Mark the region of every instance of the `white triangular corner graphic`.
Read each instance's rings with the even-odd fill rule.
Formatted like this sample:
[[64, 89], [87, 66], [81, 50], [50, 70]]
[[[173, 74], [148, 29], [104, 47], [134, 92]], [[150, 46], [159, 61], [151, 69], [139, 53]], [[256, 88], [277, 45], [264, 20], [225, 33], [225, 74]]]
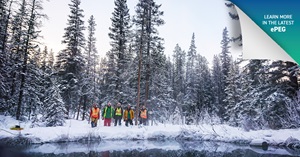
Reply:
[[242, 35], [243, 37], [243, 58], [246, 59], [263, 59], [278, 60], [289, 61], [296, 62], [270, 37], [256, 24], [241, 10], [236, 6], [236, 9], [238, 13], [240, 21]]

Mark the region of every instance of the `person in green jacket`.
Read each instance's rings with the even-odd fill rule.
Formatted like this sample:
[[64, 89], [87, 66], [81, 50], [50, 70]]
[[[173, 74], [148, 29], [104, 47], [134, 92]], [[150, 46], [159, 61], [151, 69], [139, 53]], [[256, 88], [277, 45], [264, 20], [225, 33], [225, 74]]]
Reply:
[[111, 126], [111, 119], [112, 119], [114, 114], [114, 110], [113, 107], [112, 107], [110, 102], [108, 102], [108, 105], [103, 109], [102, 114], [102, 120], [104, 120], [104, 126]]

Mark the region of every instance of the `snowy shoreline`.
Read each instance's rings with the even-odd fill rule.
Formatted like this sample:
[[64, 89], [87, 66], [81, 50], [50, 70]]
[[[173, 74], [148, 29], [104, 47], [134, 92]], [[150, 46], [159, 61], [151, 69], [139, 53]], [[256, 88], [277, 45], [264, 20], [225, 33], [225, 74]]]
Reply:
[[87, 121], [67, 120], [64, 126], [54, 127], [38, 127], [30, 128], [30, 123], [21, 123], [21, 127], [25, 130], [19, 131], [10, 130], [11, 127], [19, 122], [10, 117], [0, 116], [0, 144], [9, 145], [18, 142], [22, 145], [64, 142], [89, 141], [104, 141], [108, 140], [112, 141], [121, 140], [169, 140], [202, 141], [222, 142], [259, 146], [262, 142], [266, 142], [271, 146], [275, 146], [295, 148], [300, 148], [300, 133], [299, 135], [300, 129], [265, 130], [249, 131], [247, 132], [240, 128], [233, 127], [226, 125], [210, 125], [206, 124], [198, 125], [178, 125], [162, 124], [151, 126], [147, 126], [139, 128], [138, 126], [127, 127], [125, 126], [118, 126], [104, 127], [101, 120], [96, 128], [91, 128]]

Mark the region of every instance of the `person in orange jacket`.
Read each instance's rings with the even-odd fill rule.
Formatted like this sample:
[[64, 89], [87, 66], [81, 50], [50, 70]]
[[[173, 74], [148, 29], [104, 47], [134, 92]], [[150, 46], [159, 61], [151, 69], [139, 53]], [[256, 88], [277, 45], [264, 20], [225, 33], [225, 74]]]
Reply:
[[148, 112], [144, 104], [142, 107], [142, 108], [139, 113], [140, 123], [140, 125], [144, 124], [142, 125], [147, 125], [148, 116]]
[[100, 110], [95, 103], [94, 105], [93, 103], [93, 106], [90, 112], [91, 122], [91, 126], [92, 128], [97, 126], [97, 122], [100, 117]]

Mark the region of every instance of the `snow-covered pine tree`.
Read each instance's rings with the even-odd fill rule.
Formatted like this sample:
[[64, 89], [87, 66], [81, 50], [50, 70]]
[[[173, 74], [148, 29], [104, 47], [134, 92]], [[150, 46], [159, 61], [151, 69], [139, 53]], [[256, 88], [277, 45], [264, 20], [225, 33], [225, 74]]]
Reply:
[[299, 86], [297, 80], [297, 75], [295, 75], [290, 68], [295, 66], [296, 64], [291, 62], [279, 61], [274, 61], [264, 67], [266, 70], [266, 74], [265, 74], [267, 82], [263, 84], [260, 90], [262, 94], [259, 100], [264, 103], [262, 109], [266, 118], [265, 118], [270, 128], [274, 129], [287, 128], [291, 124], [286, 125], [289, 120], [289, 113], [287, 108], [287, 104], [296, 96], [298, 89], [299, 91]]
[[[170, 113], [175, 116], [176, 108], [177, 104], [174, 98], [174, 64], [172, 62], [170, 57], [167, 57], [165, 68], [165, 73], [166, 71], [165, 77], [166, 75], [167, 86], [168, 92], [165, 97], [166, 97], [167, 100], [166, 101], [168, 105], [167, 110], [168, 113]], [[174, 118], [173, 120], [172, 116], [170, 116], [167, 118], [169, 121], [169, 122], [173, 123]], [[181, 114], [178, 111], [178, 115], [177, 113], [176, 116], [179, 115], [179, 118]], [[178, 107], [177, 108], [178, 110]]]
[[112, 22], [112, 26], [109, 28], [110, 30], [109, 36], [112, 41], [110, 42], [111, 46], [112, 47], [110, 51], [111, 55], [114, 55], [114, 59], [116, 64], [115, 76], [115, 89], [111, 89], [115, 96], [116, 100], [122, 103], [128, 102], [127, 97], [127, 95], [130, 93], [126, 93], [122, 90], [129, 87], [125, 87], [126, 83], [125, 82], [127, 78], [125, 77], [129, 76], [125, 74], [126, 69], [130, 63], [127, 61], [131, 60], [128, 55], [128, 48], [131, 34], [130, 27], [131, 29], [129, 10], [127, 6], [127, 0], [115, 0], [115, 6], [113, 14], [113, 17], [111, 18]]
[[91, 69], [92, 87], [93, 91], [92, 98], [93, 102], [98, 102], [97, 97], [100, 91], [98, 89], [97, 91], [96, 82], [98, 76], [97, 73], [97, 68], [99, 60], [98, 58], [99, 58], [98, 52], [96, 48], [96, 40], [95, 36], [96, 28], [96, 23], [94, 18], [92, 14], [88, 22], [89, 24], [88, 29], [89, 33], [88, 38], [88, 43], [87, 45], [90, 58], [89, 61], [88, 66], [89, 64]]
[[[157, 5], [153, 0], [140, 0], [136, 6], [136, 16], [134, 16], [133, 21], [135, 28], [135, 33], [134, 31], [135, 37], [134, 45], [138, 53], [136, 58], [139, 62], [138, 71], [138, 85], [137, 96], [138, 94], [137, 103], [137, 110], [139, 110], [139, 104], [142, 103], [146, 105], [150, 97], [149, 94], [151, 75], [151, 53], [156, 50], [156, 46], [162, 39], [158, 36], [158, 32], [157, 27], [163, 25], [164, 23], [163, 19], [161, 19], [163, 12], [159, 10], [161, 5]], [[139, 90], [143, 88], [145, 90]]]
[[[21, 76], [20, 89], [18, 99], [16, 115], [16, 119], [19, 120], [21, 115], [22, 115], [22, 111], [24, 106], [24, 95], [29, 94], [27, 93], [23, 93], [29, 88], [30, 88], [28, 85], [26, 89], [26, 83], [26, 81], [28, 69], [28, 62], [31, 56], [34, 56], [37, 51], [38, 44], [36, 40], [39, 36], [39, 32], [41, 32], [37, 29], [40, 27], [41, 19], [44, 15], [41, 13], [42, 7], [42, 0], [33, 0], [28, 3], [28, 18], [25, 24], [27, 25], [25, 32], [27, 34], [21, 34], [21, 39], [23, 44], [21, 48], [22, 53], [23, 57], [22, 56]], [[27, 3], [23, 3], [24, 5]], [[36, 94], [34, 95], [38, 97]], [[23, 8], [23, 6], [20, 7]]]
[[166, 67], [167, 59], [165, 55], [163, 54], [164, 50], [162, 43], [157, 44], [157, 49], [156, 51], [152, 51], [151, 56], [151, 76], [149, 94], [150, 98], [148, 110], [154, 111], [153, 112], [153, 118], [163, 123], [164, 123], [168, 120], [169, 116], [169, 108], [171, 108], [174, 102], [172, 94], [172, 90], [169, 85], [167, 76], [168, 72]]
[[224, 100], [228, 105], [225, 109], [226, 111], [224, 119], [229, 121], [231, 125], [238, 126], [238, 111], [235, 110], [236, 105], [241, 101], [241, 96], [242, 98], [241, 92], [242, 94], [241, 87], [241, 83], [239, 66], [237, 62], [232, 60], [232, 62], [230, 68], [229, 75], [226, 80], [228, 84], [228, 85], [225, 90], [226, 95], [226, 99]]
[[176, 105], [180, 111], [181, 114], [182, 124], [185, 123], [184, 120], [184, 116], [185, 116], [189, 113], [185, 112], [187, 111], [187, 107], [182, 104], [184, 104], [183, 100], [185, 93], [185, 63], [185, 53], [178, 44], [175, 47], [173, 56], [174, 60], [174, 82], [173, 86], [174, 84], [173, 90], [174, 88], [174, 99], [175, 99], [177, 104]]
[[106, 102], [108, 100], [106, 96], [109, 94], [105, 93], [108, 91], [108, 65], [107, 58], [105, 57], [100, 59], [100, 63], [99, 68], [97, 72], [98, 76], [97, 85], [98, 90], [100, 91], [99, 96], [99, 105]]
[[[137, 91], [136, 106], [136, 110], [139, 111], [140, 110], [141, 98], [141, 85], [142, 87], [141, 79], [142, 67], [143, 55], [145, 52], [145, 47], [146, 42], [145, 39], [146, 33], [145, 29], [146, 25], [146, 16], [147, 10], [145, 9], [147, 4], [145, 1], [141, 0], [139, 0], [139, 1], [136, 6], [135, 13], [136, 11], [136, 15], [134, 16], [133, 17], [133, 24], [136, 25], [134, 32], [134, 39], [133, 44], [135, 51], [136, 49], [137, 54], [134, 60], [135, 61], [138, 63], [137, 72]], [[136, 111], [136, 118], [138, 115], [138, 113]], [[135, 120], [135, 124], [137, 124], [137, 119]]]
[[262, 102], [258, 101], [260, 99], [261, 95], [260, 96], [261, 90], [261, 85], [265, 83], [266, 79], [264, 76], [265, 72], [265, 68], [264, 67], [266, 63], [266, 60], [250, 60], [248, 64], [245, 65], [242, 69], [240, 77], [241, 86], [241, 90], [240, 94], [241, 98], [240, 102], [236, 104], [234, 109], [237, 113], [239, 118], [235, 119], [239, 126], [240, 126], [247, 130], [252, 129], [256, 129], [260, 127], [262, 127], [262, 125], [266, 125], [264, 112], [262, 110]]
[[63, 99], [60, 94], [59, 84], [56, 80], [55, 78], [51, 78], [50, 76], [50, 82], [49, 86], [46, 91], [45, 95], [45, 99], [43, 107], [41, 110], [41, 113], [43, 113], [42, 120], [45, 126], [49, 127], [56, 126], [62, 126], [65, 122], [67, 110], [66, 110]]
[[0, 112], [5, 112], [7, 109], [7, 102], [9, 99], [9, 86], [8, 82], [9, 72], [9, 60], [8, 53], [6, 49], [7, 40], [8, 34], [8, 28], [9, 16], [10, 12], [8, 8], [8, 1], [6, 0], [0, 0]]
[[87, 46], [84, 55], [86, 63], [84, 67], [82, 79], [80, 84], [81, 88], [81, 96], [77, 109], [77, 114], [76, 119], [78, 119], [81, 112], [82, 115], [81, 118], [83, 121], [86, 117], [88, 111], [88, 107], [94, 103], [98, 102], [97, 97], [97, 96], [99, 92], [96, 87], [96, 79], [97, 75], [96, 68], [98, 60], [98, 58], [96, 46], [96, 41], [95, 34], [96, 28], [95, 30], [96, 25], [95, 20], [93, 15], [89, 17], [88, 24], [88, 29]]
[[114, 99], [116, 99], [117, 94], [115, 88], [116, 90], [117, 78], [116, 74], [117, 68], [117, 64], [116, 62], [114, 53], [113, 53], [110, 51], [106, 53], [107, 58], [108, 58], [105, 66], [106, 68], [106, 72], [104, 76], [105, 87], [105, 91], [103, 91], [104, 96], [102, 101], [106, 101], [104, 102], [111, 101], [118, 101]]
[[0, 0], [0, 53], [4, 53], [4, 50], [5, 52], [8, 36], [9, 35], [8, 32], [9, 19], [10, 17], [11, 11], [10, 7], [11, 8], [12, 1], [4, 0]]
[[33, 51], [32, 51], [28, 60], [29, 60], [27, 64], [27, 74], [25, 86], [24, 91], [24, 111], [23, 115], [29, 120], [31, 120], [35, 121], [36, 116], [39, 114], [42, 105], [44, 100], [44, 94], [45, 90], [44, 86], [45, 82], [45, 73], [43, 68], [39, 62], [43, 61], [42, 56], [40, 49], [37, 50]]
[[60, 51], [57, 57], [56, 68], [57, 69], [59, 78], [58, 79], [62, 93], [63, 100], [66, 107], [68, 116], [75, 116], [71, 114], [74, 113], [72, 109], [75, 109], [78, 104], [81, 97], [80, 90], [81, 84], [82, 74], [84, 67], [85, 62], [82, 53], [82, 49], [84, 49], [85, 42], [85, 38], [83, 32], [85, 30], [83, 18], [83, 11], [80, 7], [81, 1], [79, 0], [71, 0], [71, 4], [69, 4], [71, 14], [67, 17], [69, 17], [68, 21], [67, 26], [64, 30], [65, 30], [63, 37], [62, 43], [66, 45], [66, 47], [64, 50]]
[[8, 50], [9, 54], [8, 58], [9, 64], [8, 62], [9, 67], [8, 78], [7, 77], [9, 84], [9, 98], [8, 102], [9, 110], [10, 115], [15, 116], [17, 115], [17, 107], [20, 88], [20, 80], [19, 80], [22, 69], [24, 57], [25, 56], [23, 51], [22, 48], [25, 44], [23, 39], [25, 34], [27, 33], [26, 30], [26, 23], [25, 23], [28, 15], [28, 11], [26, 9], [26, 5], [27, 5], [25, 0], [22, 0], [21, 3], [16, 3], [16, 4], [19, 8], [16, 12], [14, 16], [12, 18], [12, 22], [10, 30], [10, 37], [8, 41]]
[[163, 19], [161, 17], [164, 13], [160, 9], [161, 5], [156, 4], [154, 0], [146, 0], [146, 8], [144, 8], [146, 12], [145, 18], [146, 22], [146, 44], [147, 42], [146, 51], [146, 56], [144, 66], [145, 64], [145, 73], [146, 71], [145, 78], [145, 96], [144, 105], [146, 105], [148, 100], [149, 98], [150, 100], [150, 87], [151, 81], [150, 83], [151, 77], [151, 66], [155, 66], [150, 62], [152, 61], [151, 57], [151, 53], [153, 53], [153, 51], [157, 51], [156, 48], [160, 43], [163, 39], [162, 38], [158, 36], [158, 31], [156, 27], [158, 27], [164, 24], [165, 23]]
[[221, 46], [222, 50], [220, 54], [220, 58], [222, 69], [223, 76], [222, 80], [221, 89], [223, 93], [220, 98], [221, 98], [221, 104], [220, 108], [221, 106], [220, 111], [222, 119], [225, 120], [225, 109], [228, 104], [224, 101], [226, 99], [226, 95], [225, 90], [228, 85], [228, 84], [226, 81], [226, 80], [229, 76], [229, 73], [231, 61], [231, 55], [229, 50], [230, 46], [229, 47], [230, 39], [228, 33], [227, 27], [226, 26], [223, 30], [222, 38], [221, 42]]
[[212, 88], [214, 93], [213, 100], [213, 105], [212, 112], [216, 114], [220, 117], [221, 117], [221, 109], [223, 93], [224, 92], [222, 88], [223, 84], [223, 80], [224, 76], [223, 76], [221, 63], [220, 59], [218, 55], [214, 55], [213, 61], [212, 74], [212, 82], [213, 86]]
[[196, 101], [197, 94], [195, 86], [195, 79], [196, 75], [195, 70], [195, 60], [197, 53], [195, 43], [195, 34], [193, 33], [190, 46], [186, 57], [187, 58], [186, 65], [186, 80], [185, 84], [186, 90], [184, 98], [184, 106], [186, 106], [187, 111], [189, 114], [189, 115], [186, 120], [188, 124], [192, 123], [196, 123], [194, 119], [196, 114], [196, 110], [197, 106]]
[[211, 117], [213, 117], [215, 113], [213, 113], [213, 95], [212, 87], [213, 87], [211, 74], [210, 71], [207, 59], [199, 54], [197, 54], [195, 60], [195, 85], [196, 92], [195, 90], [196, 96], [196, 110], [199, 111], [195, 113], [196, 118], [196, 123], [198, 124], [201, 119], [205, 119], [205, 113], [207, 113], [211, 115]]
[[125, 70], [123, 74], [121, 76], [124, 80], [123, 84], [122, 93], [126, 99], [123, 100], [125, 101], [120, 101], [124, 104], [136, 104], [137, 88], [137, 83], [138, 77], [137, 73], [138, 69], [138, 61], [136, 60], [134, 60], [134, 54], [133, 56], [134, 51], [132, 45], [131, 47], [131, 43], [128, 48], [128, 51], [126, 51], [125, 59], [127, 64], [125, 64]]

